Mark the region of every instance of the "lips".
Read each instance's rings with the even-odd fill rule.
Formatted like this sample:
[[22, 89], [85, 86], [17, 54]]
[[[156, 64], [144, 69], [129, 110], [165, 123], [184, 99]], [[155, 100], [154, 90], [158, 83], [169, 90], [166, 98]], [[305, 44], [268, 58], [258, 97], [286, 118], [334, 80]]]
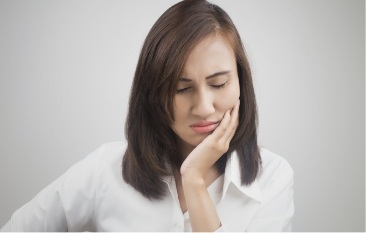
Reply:
[[216, 128], [219, 124], [219, 122], [201, 121], [196, 123], [195, 123], [189, 126], [196, 132], [201, 133], [207, 133], [211, 132], [216, 129]]

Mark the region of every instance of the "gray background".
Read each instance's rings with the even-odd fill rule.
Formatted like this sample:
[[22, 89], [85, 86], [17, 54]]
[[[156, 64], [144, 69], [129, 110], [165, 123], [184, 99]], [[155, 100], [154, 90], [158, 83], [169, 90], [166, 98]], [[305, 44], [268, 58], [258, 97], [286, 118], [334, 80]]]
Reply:
[[[129, 93], [137, 58], [144, 39], [152, 25], [163, 12], [177, 1], [110, 1], [60, 1], [38, 1], [0, 0], [0, 201], [0, 225], [4, 224], [15, 210], [28, 201], [42, 189], [70, 167], [104, 142], [122, 140]], [[293, 230], [298, 231], [365, 231], [365, 2], [361, 0], [333, 0], [311, 1], [306, 0], [248, 1], [215, 1], [217, 4], [226, 10], [235, 22], [245, 44], [252, 67], [259, 111], [259, 137], [260, 145], [286, 158], [295, 170], [295, 204], [296, 210]]]

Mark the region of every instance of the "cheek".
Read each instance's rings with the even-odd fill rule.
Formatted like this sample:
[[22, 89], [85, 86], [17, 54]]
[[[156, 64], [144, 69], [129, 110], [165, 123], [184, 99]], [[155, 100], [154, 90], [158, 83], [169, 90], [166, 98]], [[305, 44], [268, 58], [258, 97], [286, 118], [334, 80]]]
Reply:
[[218, 109], [223, 112], [234, 107], [236, 103], [237, 103], [240, 96], [240, 93], [239, 82], [236, 82], [227, 87], [223, 93], [222, 91], [222, 95], [216, 96], [218, 97], [216, 102], [217, 104]]
[[185, 118], [187, 110], [186, 108], [187, 104], [183, 98], [176, 97], [174, 101], [174, 105], [173, 109], [174, 119], [173, 126], [176, 127], [178, 126], [181, 121]]

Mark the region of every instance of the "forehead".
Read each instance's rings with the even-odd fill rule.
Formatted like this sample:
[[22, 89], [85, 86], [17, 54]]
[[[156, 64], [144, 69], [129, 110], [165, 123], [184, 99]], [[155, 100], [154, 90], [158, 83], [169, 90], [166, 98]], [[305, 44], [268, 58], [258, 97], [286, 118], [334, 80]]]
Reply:
[[224, 37], [220, 35], [210, 35], [202, 40], [192, 49], [184, 66], [183, 75], [189, 75], [192, 73], [206, 73], [215, 72], [219, 71], [223, 69], [229, 69], [233, 68], [236, 64], [236, 60], [234, 51], [231, 43]]

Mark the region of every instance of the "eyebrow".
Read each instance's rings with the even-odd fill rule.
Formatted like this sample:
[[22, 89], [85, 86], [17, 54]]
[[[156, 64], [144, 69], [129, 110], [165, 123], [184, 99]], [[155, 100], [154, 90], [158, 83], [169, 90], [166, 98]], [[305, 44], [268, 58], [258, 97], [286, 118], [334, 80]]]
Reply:
[[[214, 78], [218, 76], [224, 75], [230, 72], [230, 70], [226, 71], [223, 71], [217, 72], [206, 77], [205, 79], [209, 79]], [[179, 77], [179, 81], [186, 82], [191, 82], [192, 80], [185, 77], [181, 77], [180, 79]]]

